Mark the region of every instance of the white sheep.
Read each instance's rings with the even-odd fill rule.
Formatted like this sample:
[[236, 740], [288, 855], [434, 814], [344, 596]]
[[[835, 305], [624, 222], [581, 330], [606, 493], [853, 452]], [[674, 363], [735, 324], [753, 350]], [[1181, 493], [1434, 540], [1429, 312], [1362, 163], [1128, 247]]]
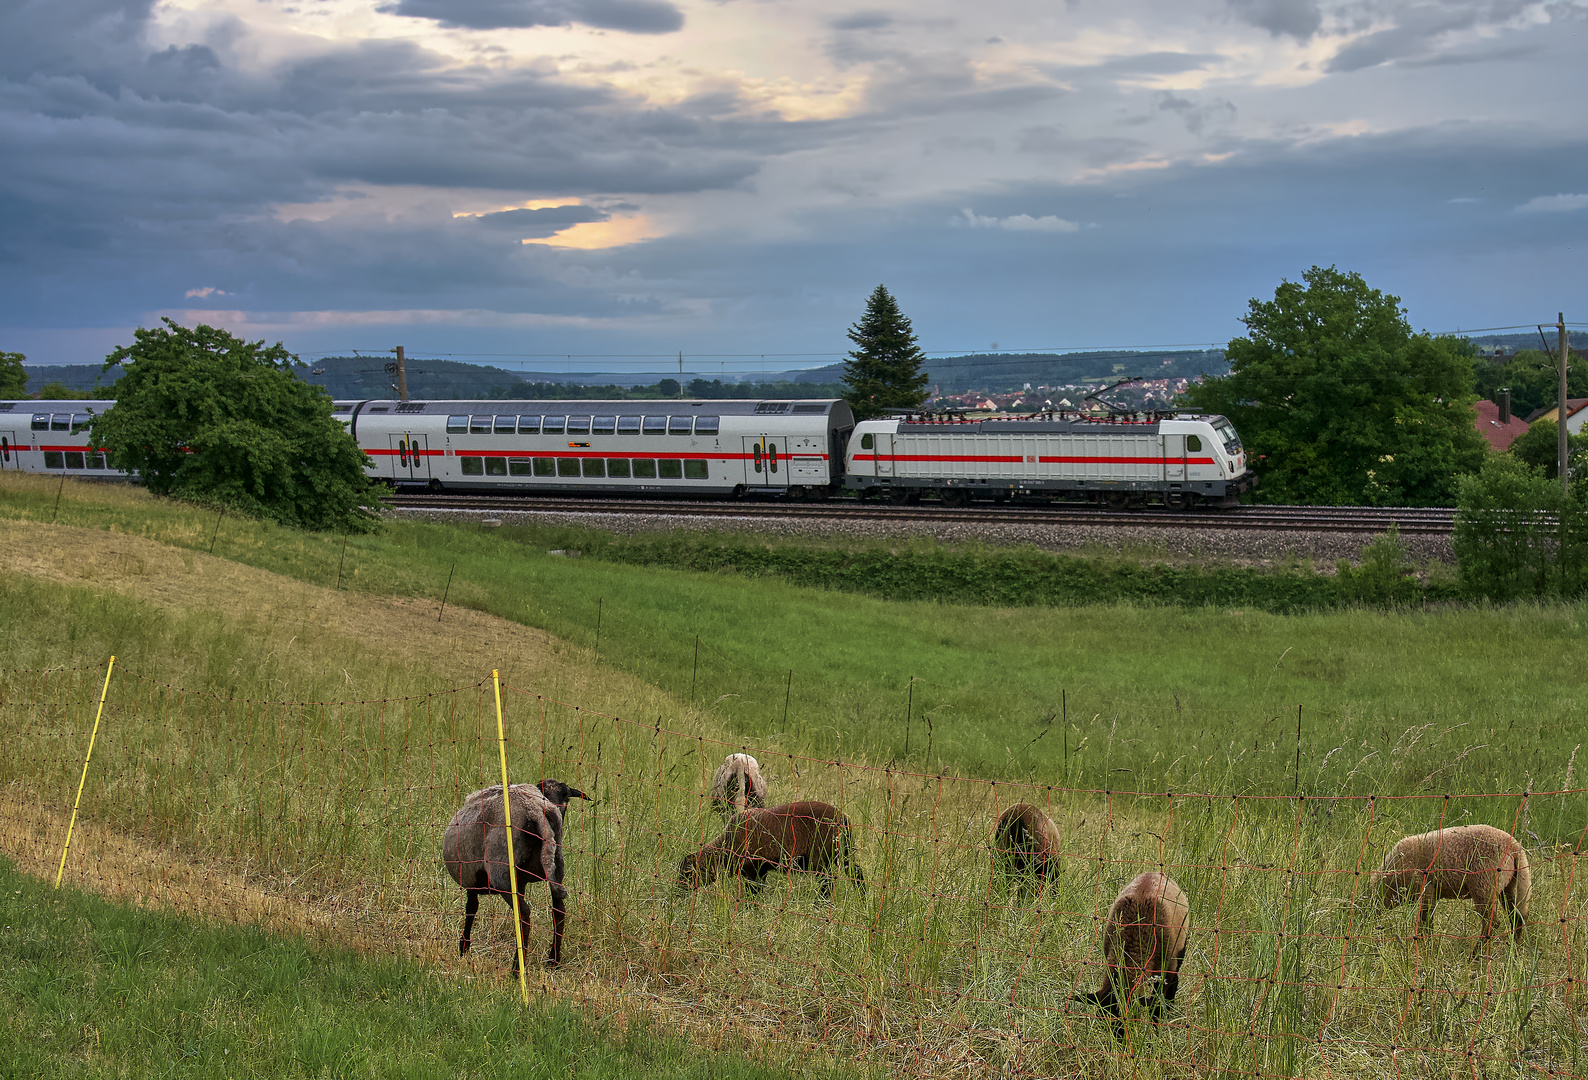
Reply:
[[1509, 833], [1488, 825], [1467, 825], [1409, 836], [1398, 841], [1385, 857], [1382, 870], [1373, 872], [1374, 895], [1385, 908], [1394, 908], [1415, 895], [1419, 902], [1417, 933], [1430, 923], [1436, 902], [1441, 899], [1470, 899], [1484, 923], [1483, 939], [1489, 939], [1502, 906], [1518, 940], [1522, 935], [1531, 889], [1530, 861], [1523, 846]]
[[755, 758], [745, 753], [729, 754], [713, 775], [710, 791], [710, 801], [713, 808], [726, 819], [748, 808], [765, 807], [768, 788]]

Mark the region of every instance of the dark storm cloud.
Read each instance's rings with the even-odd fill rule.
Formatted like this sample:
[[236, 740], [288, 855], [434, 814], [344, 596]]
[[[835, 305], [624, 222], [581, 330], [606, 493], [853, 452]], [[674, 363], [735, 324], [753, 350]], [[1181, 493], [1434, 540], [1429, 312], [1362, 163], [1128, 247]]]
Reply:
[[517, 234], [527, 229], [544, 230], [541, 235], [549, 235], [572, 224], [606, 221], [610, 218], [609, 214], [596, 208], [578, 204], [534, 209], [516, 209], [479, 215], [473, 219], [486, 226], [508, 230]]
[[577, 24], [641, 34], [673, 33], [683, 27], [684, 17], [677, 7], [665, 0], [399, 0], [395, 3], [377, 8], [380, 12], [436, 21], [441, 26], [475, 29], [520, 28]]
[[1229, 6], [1239, 20], [1269, 32], [1274, 37], [1289, 35], [1304, 44], [1322, 27], [1322, 12], [1316, 0], [1228, 0]]
[[895, 22], [891, 15], [880, 12], [860, 12], [832, 20], [829, 25], [835, 30], [844, 31], [860, 31], [881, 29], [890, 26]]

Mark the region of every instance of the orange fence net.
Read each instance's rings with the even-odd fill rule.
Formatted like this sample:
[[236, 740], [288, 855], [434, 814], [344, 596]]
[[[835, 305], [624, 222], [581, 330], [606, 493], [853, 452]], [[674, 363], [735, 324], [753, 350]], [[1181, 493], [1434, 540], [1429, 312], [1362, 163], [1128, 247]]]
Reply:
[[[1092, 790], [941, 775], [766, 751], [595, 712], [504, 684], [508, 757], [515, 783], [559, 778], [593, 797], [570, 806], [563, 835], [570, 914], [560, 970], [534, 975], [557, 992], [652, 1012], [710, 1041], [725, 1031], [821, 1049], [915, 1074], [1089, 1075], [1144, 1068], [1179, 1075], [1588, 1076], [1584, 993], [1588, 907], [1577, 872], [1585, 843], [1584, 790], [1343, 797]], [[420, 697], [338, 702], [249, 701], [187, 691], [117, 667], [113, 674], [64, 877], [68, 884], [127, 899], [505, 975], [515, 942], [506, 904], [486, 898], [467, 959], [457, 957], [464, 897], [440, 861], [442, 830], [468, 794], [500, 780], [492, 682]], [[85, 668], [0, 674], [0, 851], [30, 873], [54, 876], [105, 668]], [[775, 803], [820, 799], [844, 813], [865, 888], [840, 875], [829, 901], [816, 875], [772, 874], [761, 888], [735, 876], [693, 890], [680, 882], [679, 860], [724, 832], [708, 796], [712, 774], [728, 752], [755, 753]], [[1521, 840], [1532, 866], [1528, 924], [1518, 939], [1501, 927], [1490, 939], [1472, 903], [1447, 899], [1419, 930], [1416, 902], [1385, 910], [1370, 875], [1401, 836], [1475, 822], [1498, 826]], [[1118, 1026], [1083, 999], [1105, 982], [1102, 930], [1119, 887], [1143, 871], [1166, 873], [1188, 894], [1191, 920], [1178, 994], [1155, 1023], [1150, 1009], [1130, 1008]], [[1061, 848], [1050, 879], [1005, 877], [989, 840], [1000, 812], [1022, 801], [1042, 808], [1059, 829]], [[547, 888], [531, 883], [533, 959], [550, 945]]]

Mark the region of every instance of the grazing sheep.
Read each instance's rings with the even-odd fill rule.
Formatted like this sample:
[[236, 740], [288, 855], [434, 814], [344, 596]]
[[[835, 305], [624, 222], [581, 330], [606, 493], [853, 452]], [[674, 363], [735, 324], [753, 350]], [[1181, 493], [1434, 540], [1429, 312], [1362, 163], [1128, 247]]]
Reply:
[[1096, 1006], [1114, 1017], [1115, 1037], [1124, 1038], [1121, 997], [1128, 1001], [1132, 992], [1156, 976], [1162, 980], [1155, 993], [1143, 995], [1140, 1001], [1155, 1024], [1162, 1018], [1178, 991], [1179, 971], [1186, 952], [1190, 909], [1187, 896], [1176, 883], [1162, 873], [1148, 872], [1135, 877], [1119, 894], [1109, 910], [1101, 945], [1107, 965], [1098, 992], [1076, 995], [1075, 1001]]
[[745, 753], [729, 754], [713, 775], [710, 791], [711, 806], [726, 818], [746, 809], [765, 807], [767, 786], [755, 758]]
[[[525, 942], [529, 940], [529, 917], [524, 891], [530, 882], [547, 881], [551, 893], [553, 920], [552, 946], [546, 962], [550, 968], [559, 965], [568, 890], [563, 886], [562, 808], [546, 797], [538, 785], [516, 784], [511, 787], [514, 860], [517, 870], [518, 895], [514, 897], [509, 873], [507, 835], [504, 825], [501, 785], [471, 793], [445, 830], [442, 855], [450, 876], [467, 892], [465, 912], [459, 947], [460, 957], [469, 951], [471, 929], [482, 893], [498, 893], [516, 914]], [[516, 974], [519, 962], [516, 949], [511, 966]], [[563, 787], [559, 781], [541, 781]]]
[[572, 798], [590, 800], [590, 796], [560, 780], [550, 779], [543, 779], [536, 785], [546, 799], [565, 813]]
[[1373, 872], [1374, 895], [1385, 908], [1393, 908], [1414, 895], [1419, 901], [1417, 933], [1430, 923], [1436, 902], [1441, 899], [1470, 899], [1484, 923], [1483, 939], [1490, 939], [1499, 910], [1502, 906], [1518, 940], [1522, 935], [1531, 889], [1530, 863], [1525, 849], [1514, 837], [1500, 829], [1485, 824], [1453, 827], [1403, 838], [1387, 853], [1382, 870]]
[[1050, 881], [1058, 877], [1061, 871], [1060, 853], [1062, 841], [1058, 828], [1043, 810], [1031, 804], [1019, 803], [1008, 807], [997, 820], [991, 844], [997, 866], [1005, 875], [1022, 883]]
[[750, 890], [758, 889], [771, 871], [821, 873], [821, 897], [831, 898], [835, 866], [843, 869], [863, 892], [865, 876], [854, 858], [848, 818], [833, 806], [819, 801], [802, 801], [764, 809], [751, 808], [735, 816], [722, 835], [681, 860], [678, 866], [678, 885], [692, 890], [709, 884], [719, 876], [742, 876]]

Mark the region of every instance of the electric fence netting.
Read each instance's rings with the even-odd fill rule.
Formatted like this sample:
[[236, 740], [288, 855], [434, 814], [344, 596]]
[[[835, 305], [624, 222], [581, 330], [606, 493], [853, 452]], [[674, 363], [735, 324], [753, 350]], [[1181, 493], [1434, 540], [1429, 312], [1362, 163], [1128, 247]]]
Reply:
[[[972, 779], [776, 752], [611, 716], [503, 684], [507, 752], [515, 784], [559, 778], [591, 795], [568, 809], [563, 836], [571, 907], [560, 970], [530, 976], [569, 1000], [644, 1012], [719, 1046], [726, 1037], [791, 1043], [913, 1075], [1176, 1075], [1456, 1077], [1588, 1076], [1588, 898], [1578, 876], [1586, 838], [1582, 790], [1393, 796], [1230, 795], [1099, 790]], [[505, 979], [516, 936], [505, 903], [484, 902], [468, 958], [457, 956], [464, 897], [439, 858], [444, 826], [469, 793], [501, 781], [492, 681], [420, 697], [334, 702], [251, 701], [189, 691], [115, 667], [0, 672], [0, 851], [29, 874], [56, 875], [101, 694], [104, 708], [64, 869], [65, 883], [117, 898], [423, 960]], [[708, 797], [711, 776], [728, 752], [756, 754], [775, 803], [821, 799], [848, 816], [866, 887], [839, 877], [828, 902], [813, 875], [771, 875], [759, 890], [733, 876], [694, 891], [679, 884], [678, 861], [724, 831]], [[1447, 900], [1419, 933], [1416, 900], [1390, 911], [1378, 904], [1371, 873], [1400, 836], [1475, 821], [1503, 827], [1526, 846], [1533, 876], [1527, 928], [1517, 941], [1500, 925], [1491, 940], [1470, 903]], [[1098, 941], [1119, 887], [1144, 870], [1166, 873], [1190, 896], [1190, 937], [1177, 997], [1161, 1021], [1128, 1009], [1120, 1031], [1093, 1007], [1071, 999], [1100, 986], [1107, 970]], [[1002, 878], [989, 842], [993, 821], [1021, 801], [1043, 807], [1062, 833], [1060, 870], [1050, 882]], [[531, 958], [544, 955], [551, 930], [545, 887], [530, 883]]]

